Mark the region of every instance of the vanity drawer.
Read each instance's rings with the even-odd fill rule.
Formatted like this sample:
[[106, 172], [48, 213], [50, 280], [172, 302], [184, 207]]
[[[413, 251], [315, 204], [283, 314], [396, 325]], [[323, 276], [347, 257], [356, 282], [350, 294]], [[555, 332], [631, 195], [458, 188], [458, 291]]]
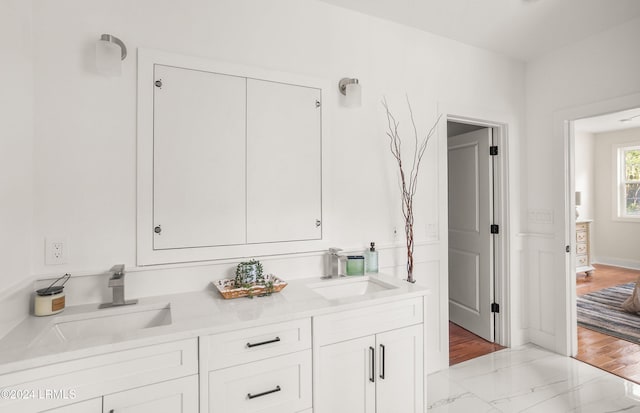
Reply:
[[577, 256], [576, 259], [576, 265], [577, 267], [586, 266], [588, 265], [588, 258], [585, 254], [584, 256]]
[[[74, 391], [74, 400], [81, 401], [124, 390], [198, 373], [197, 347], [197, 338], [179, 341], [113, 352], [25, 370], [0, 376], [0, 389], [35, 390]], [[58, 407], [70, 402], [63, 398], [34, 398], [27, 400], [13, 400], [0, 398], [0, 411], [36, 412]]]
[[576, 241], [579, 242], [586, 242], [587, 238], [587, 232], [585, 231], [580, 231], [576, 232]]
[[296, 320], [256, 327], [208, 336], [208, 370], [214, 370], [264, 359], [311, 348], [311, 318]]
[[311, 349], [291, 354], [215, 371], [209, 373], [209, 413], [249, 413], [253, 412], [268, 413], [293, 413], [303, 411], [312, 407]]
[[580, 243], [582, 244], [577, 244], [576, 253], [580, 255], [586, 254], [587, 252], [587, 246], [588, 245]]
[[347, 311], [314, 317], [314, 336], [319, 346], [365, 336], [416, 324], [423, 323], [423, 299], [419, 297], [406, 300]]
[[587, 223], [576, 223], [576, 231], [585, 231], [587, 228]]

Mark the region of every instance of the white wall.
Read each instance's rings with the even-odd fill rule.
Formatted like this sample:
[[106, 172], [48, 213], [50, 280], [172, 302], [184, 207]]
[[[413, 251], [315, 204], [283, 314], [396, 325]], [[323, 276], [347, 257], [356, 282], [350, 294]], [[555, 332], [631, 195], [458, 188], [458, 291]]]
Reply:
[[[148, 0], [132, 3], [124, 0], [109, 2], [70, 0], [59, 2], [37, 1], [35, 9], [36, 43], [36, 212], [34, 238], [34, 273], [45, 274], [60, 270], [83, 271], [104, 268], [114, 262], [135, 263], [135, 81], [135, 48], [150, 47], [336, 80], [346, 75], [358, 76], [363, 86], [363, 108], [352, 110], [338, 108], [331, 114], [331, 135], [326, 137], [333, 143], [330, 164], [331, 198], [336, 206], [331, 224], [339, 229], [336, 241], [345, 246], [362, 245], [373, 239], [382, 244], [392, 242], [392, 227], [401, 225], [393, 162], [387, 148], [380, 98], [387, 94], [396, 113], [406, 112], [403, 101], [405, 91], [411, 96], [423, 130], [434, 120], [438, 100], [461, 101], [477, 105], [491, 104], [518, 114], [522, 109], [522, 65], [452, 41], [314, 1], [272, 0], [215, 1], [189, 0], [179, 5]], [[107, 79], [92, 73], [92, 46], [101, 32], [114, 33], [127, 43], [131, 56], [125, 61], [123, 78]], [[437, 203], [429, 193], [434, 191], [435, 151], [433, 146], [425, 165], [419, 202], [423, 211], [417, 226], [418, 238], [425, 239], [425, 224], [437, 220]], [[43, 239], [52, 235], [67, 236], [71, 253], [69, 265], [59, 268], [44, 266]], [[338, 93], [328, 97], [338, 100]], [[361, 188], [353, 192], [353, 184]]]
[[580, 214], [578, 219], [593, 219], [595, 215], [595, 203], [596, 199], [595, 192], [595, 178], [596, 172], [595, 149], [595, 142], [594, 135], [590, 133], [575, 131], [575, 192], [581, 192], [581, 204], [578, 208]]
[[[15, 322], [16, 315], [25, 315], [29, 304], [22, 294], [15, 295], [14, 289], [31, 271], [30, 247], [32, 212], [33, 178], [33, 83], [31, 26], [32, 22], [31, 0], [3, 0], [0, 4], [0, 71], [3, 81], [0, 97], [0, 286], [0, 301], [9, 305], [0, 312], [0, 331], [4, 331]], [[2, 290], [11, 290], [10, 294]]]
[[640, 222], [622, 222], [615, 219], [616, 213], [617, 197], [615, 191], [617, 176], [617, 163], [614, 157], [615, 146], [621, 144], [638, 144], [640, 140], [640, 128], [622, 130], [595, 134], [596, 147], [595, 164], [596, 175], [595, 186], [597, 195], [595, 220], [593, 224], [595, 231], [594, 255], [596, 262], [604, 264], [615, 265], [640, 269], [640, 256], [638, 248], [640, 244]]
[[570, 235], [565, 233], [564, 146], [561, 121], [553, 119], [570, 108], [586, 105], [640, 92], [640, 54], [632, 52], [638, 49], [637, 40], [640, 36], [640, 19], [636, 19], [586, 39], [528, 64], [526, 77], [527, 103], [527, 139], [524, 148], [527, 159], [526, 187], [528, 208], [546, 210], [553, 215], [550, 223], [528, 221], [523, 235], [525, 252], [524, 278], [529, 282], [529, 332], [533, 342], [566, 354], [569, 350], [567, 331], [569, 320], [565, 315], [571, 309], [568, 303], [571, 284], [565, 276], [565, 254], [564, 249]]
[[[206, 288], [209, 281], [225, 276], [235, 263], [135, 269], [136, 135], [136, 75], [135, 50], [141, 46], [329, 79], [336, 87], [340, 77], [357, 76], [363, 88], [363, 107], [349, 110], [337, 105], [339, 93], [329, 90], [331, 128], [325, 137], [331, 149], [328, 172], [331, 206], [325, 219], [331, 230], [333, 246], [361, 250], [372, 240], [381, 246], [381, 268], [402, 276], [404, 257], [400, 239], [393, 239], [393, 228], [402, 228], [395, 164], [388, 150], [381, 99], [384, 94], [404, 126], [409, 122], [403, 99], [408, 92], [421, 131], [427, 129], [436, 117], [437, 108], [442, 102], [504, 114], [515, 121], [510, 130], [511, 148], [517, 148], [524, 114], [524, 67], [522, 63], [450, 40], [312, 0], [187, 0], [179, 2], [138, 1], [34, 0], [35, 87], [35, 188], [31, 274], [42, 279], [69, 271], [75, 276], [67, 289], [70, 304], [108, 300], [105, 276], [91, 276], [121, 262], [129, 268], [127, 294], [139, 296]], [[446, 233], [446, 222], [439, 221], [443, 199], [438, 197], [438, 177], [446, 170], [445, 151], [434, 139], [425, 157], [416, 204], [417, 280], [434, 289], [428, 314], [429, 369], [447, 366], [447, 297], [436, 293], [446, 286], [446, 246], [429, 234], [435, 227], [441, 237]], [[106, 79], [93, 72], [93, 47], [102, 32], [119, 36], [130, 49], [121, 78]], [[312, 254], [289, 258], [275, 257], [265, 260], [265, 269], [287, 278], [322, 274], [322, 256]], [[69, 263], [52, 267], [44, 264], [44, 239], [52, 235], [68, 239]], [[516, 153], [511, 169], [517, 178], [522, 163]], [[511, 300], [521, 306], [519, 287]], [[22, 271], [12, 275], [14, 281], [28, 275]], [[517, 209], [510, 214], [516, 224], [520, 217]], [[515, 280], [519, 271], [511, 271]], [[520, 187], [516, 178], [513, 187]]]

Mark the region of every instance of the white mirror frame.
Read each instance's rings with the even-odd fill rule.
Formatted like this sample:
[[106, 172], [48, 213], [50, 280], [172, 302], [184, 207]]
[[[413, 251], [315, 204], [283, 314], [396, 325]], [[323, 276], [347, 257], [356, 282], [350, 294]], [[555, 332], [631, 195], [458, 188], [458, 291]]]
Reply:
[[[329, 245], [328, 204], [329, 206], [327, 170], [329, 125], [330, 107], [336, 102], [328, 97], [332, 90], [331, 83], [327, 80], [207, 59], [188, 56], [151, 49], [138, 49], [137, 114], [137, 230], [136, 241], [138, 266], [195, 262], [315, 252], [326, 250]], [[321, 163], [322, 171], [322, 240], [280, 242], [210, 247], [156, 250], [153, 246], [153, 102], [154, 67], [156, 64], [199, 70], [312, 87], [321, 89], [323, 107], [321, 119], [322, 137]]]

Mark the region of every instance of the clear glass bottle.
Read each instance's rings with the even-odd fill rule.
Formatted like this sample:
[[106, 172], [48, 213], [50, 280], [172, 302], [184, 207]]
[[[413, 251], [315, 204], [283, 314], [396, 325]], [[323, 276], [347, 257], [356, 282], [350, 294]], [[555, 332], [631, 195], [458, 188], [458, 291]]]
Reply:
[[378, 273], [378, 251], [375, 250], [375, 242], [370, 242], [370, 249], [367, 251], [365, 253], [366, 273]]

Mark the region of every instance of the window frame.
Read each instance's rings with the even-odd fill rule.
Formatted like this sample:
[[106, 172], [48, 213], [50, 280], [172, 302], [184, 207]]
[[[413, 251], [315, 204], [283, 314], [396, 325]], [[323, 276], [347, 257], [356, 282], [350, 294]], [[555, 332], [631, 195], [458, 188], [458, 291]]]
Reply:
[[631, 215], [626, 212], [626, 185], [629, 183], [640, 183], [640, 179], [636, 180], [627, 180], [626, 175], [626, 159], [625, 155], [627, 151], [634, 150], [640, 150], [640, 142], [630, 142], [614, 146], [615, 165], [614, 182], [615, 193], [614, 200], [614, 220], [626, 222], [640, 222], [640, 214], [636, 215]]

